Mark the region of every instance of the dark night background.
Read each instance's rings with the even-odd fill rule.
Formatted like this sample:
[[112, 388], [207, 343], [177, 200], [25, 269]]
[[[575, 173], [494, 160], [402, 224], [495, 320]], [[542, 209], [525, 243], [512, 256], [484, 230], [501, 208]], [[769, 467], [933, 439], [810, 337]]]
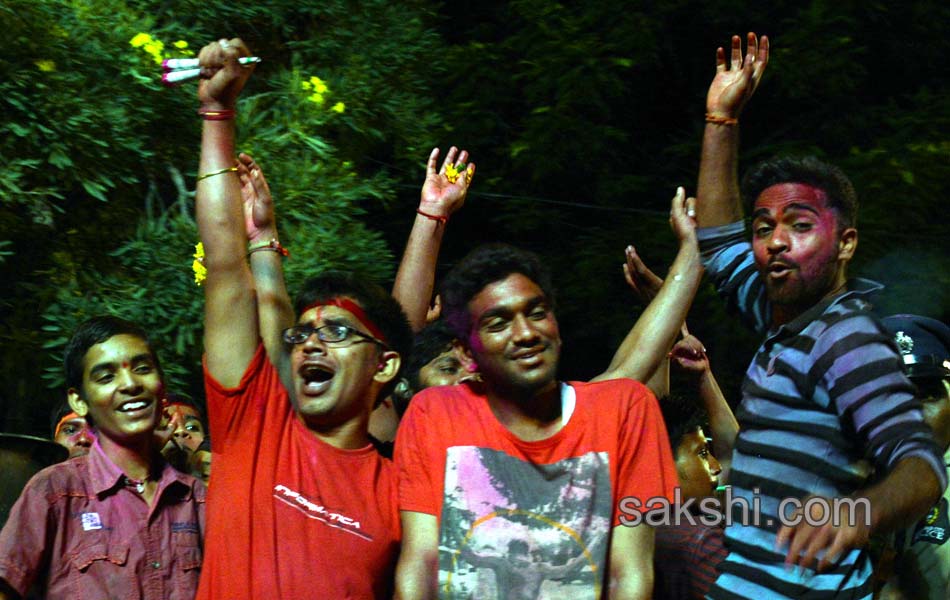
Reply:
[[[858, 190], [860, 245], [850, 273], [883, 281], [889, 288], [876, 302], [881, 313], [914, 312], [950, 321], [950, 261], [942, 220], [950, 171], [950, 6], [945, 2], [768, 2], [558, 3], [526, 0], [509, 2], [258, 2], [246, 7], [222, 2], [12, 1], [0, 7], [0, 131], [0, 279], [0, 430], [47, 435], [49, 409], [62, 398], [59, 359], [65, 339], [79, 321], [104, 309], [137, 320], [156, 334], [173, 388], [200, 396], [201, 292], [191, 280], [191, 251], [197, 238], [190, 208], [199, 132], [193, 85], [167, 91], [155, 82], [156, 65], [147, 52], [128, 43], [140, 31], [165, 41], [165, 54], [177, 56], [171, 42], [186, 39], [192, 52], [221, 35], [240, 36], [263, 58], [239, 106], [242, 143], [264, 166], [278, 202], [291, 282], [326, 265], [363, 270], [389, 286], [413, 217], [429, 148], [456, 144], [468, 149], [479, 169], [466, 205], [449, 223], [439, 274], [478, 243], [505, 240], [541, 253], [555, 274], [564, 347], [562, 377], [583, 380], [600, 372], [641, 310], [622, 278], [623, 248], [630, 243], [662, 275], [676, 250], [667, 222], [670, 199], [677, 184], [695, 192], [705, 93], [714, 72], [716, 47], [749, 30], [769, 35], [773, 53], [762, 84], [742, 116], [741, 170], [775, 154], [815, 154], [845, 169]], [[708, 348], [716, 373], [731, 401], [758, 340], [743, 331], [706, 286], [695, 301], [687, 324]], [[325, 104], [309, 101], [299, 85], [315, 74], [330, 88]], [[327, 110], [339, 100], [346, 111]]]

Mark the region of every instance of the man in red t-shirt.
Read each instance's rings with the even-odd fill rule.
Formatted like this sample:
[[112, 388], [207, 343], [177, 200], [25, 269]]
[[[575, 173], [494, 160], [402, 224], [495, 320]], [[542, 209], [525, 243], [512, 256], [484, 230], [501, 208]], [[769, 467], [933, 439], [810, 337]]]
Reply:
[[[509, 246], [485, 246], [474, 251], [451, 271], [442, 285], [443, 316], [476, 362], [483, 381], [426, 389], [413, 399], [397, 433], [396, 461], [400, 474], [400, 506], [404, 535], [396, 582], [398, 598], [463, 597], [494, 598], [599, 598], [608, 589], [614, 598], [649, 598], [652, 591], [653, 532], [648, 526], [623, 527], [619, 503], [626, 498], [646, 511], [658, 497], [671, 498], [678, 480], [656, 400], [645, 386], [626, 377], [648, 378], [664, 358], [686, 313], [701, 276], [693, 223], [689, 215], [684, 191], [678, 191], [670, 218], [682, 246], [662, 290], [625, 341], [608, 371], [589, 382], [557, 382], [556, 372], [561, 346], [550, 281], [536, 256]], [[645, 338], [658, 350], [638, 353]]]
[[379, 398], [393, 386], [412, 338], [408, 323], [397, 303], [380, 287], [351, 276], [324, 276], [305, 283], [291, 312], [278, 265], [283, 251], [271, 218], [260, 218], [270, 207], [253, 200], [242, 204], [242, 185], [262, 184], [262, 175], [246, 154], [235, 168], [233, 116], [236, 99], [252, 69], [240, 66], [237, 59], [250, 53], [238, 39], [209, 44], [200, 53], [202, 72], [198, 92], [204, 124], [195, 209], [206, 258], [205, 373], [210, 432], [214, 445], [204, 562], [198, 598], [391, 598], [393, 573], [400, 535], [393, 465], [373, 449], [367, 432], [368, 416]]

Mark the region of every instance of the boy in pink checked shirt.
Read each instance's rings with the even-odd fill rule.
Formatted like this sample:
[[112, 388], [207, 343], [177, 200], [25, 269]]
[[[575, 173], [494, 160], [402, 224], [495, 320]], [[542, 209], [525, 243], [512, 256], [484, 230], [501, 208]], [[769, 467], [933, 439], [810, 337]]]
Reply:
[[204, 527], [205, 486], [199, 481], [174, 469], [163, 461], [153, 433], [160, 419], [164, 387], [162, 370], [144, 331], [131, 323], [104, 315], [82, 323], [67, 346], [64, 360], [70, 407], [94, 428], [97, 440], [87, 454], [44, 469], [29, 481], [0, 533], [0, 600], [35, 594], [44, 598], [134, 598], [172, 600], [192, 600], [197, 589]]

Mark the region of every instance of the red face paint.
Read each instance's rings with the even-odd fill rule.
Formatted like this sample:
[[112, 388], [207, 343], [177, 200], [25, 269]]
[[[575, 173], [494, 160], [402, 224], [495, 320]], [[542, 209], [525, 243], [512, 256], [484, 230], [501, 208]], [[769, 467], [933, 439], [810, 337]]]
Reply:
[[756, 199], [753, 214], [753, 251], [757, 266], [764, 279], [769, 299], [794, 315], [808, 308], [839, 287], [843, 276], [843, 265], [839, 263], [839, 243], [841, 239], [836, 212], [829, 205], [824, 191], [811, 185], [796, 183], [783, 183], [766, 188]]
[[388, 344], [388, 341], [382, 332], [366, 314], [360, 306], [355, 302], [347, 298], [334, 298], [324, 301], [316, 302], [306, 307], [301, 313], [302, 314], [314, 308], [318, 308], [317, 317], [319, 322], [321, 315], [320, 307], [327, 306], [336, 306], [350, 312], [368, 331], [371, 335], [384, 343]]

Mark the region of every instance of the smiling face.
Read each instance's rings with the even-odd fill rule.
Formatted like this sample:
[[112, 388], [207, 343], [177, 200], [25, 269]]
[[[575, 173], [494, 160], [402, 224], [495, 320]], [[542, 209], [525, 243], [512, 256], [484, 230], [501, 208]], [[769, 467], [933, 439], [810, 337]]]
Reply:
[[852, 256], [857, 243], [857, 231], [851, 227], [839, 232], [837, 214], [828, 206], [825, 192], [808, 184], [784, 183], [766, 188], [756, 199], [753, 214], [753, 249], [756, 264], [765, 282], [768, 297], [778, 309], [793, 317], [808, 309], [829, 294], [837, 291], [844, 285], [846, 264]]
[[[296, 410], [310, 429], [324, 429], [338, 426], [356, 419], [367, 419], [374, 406], [380, 388], [396, 375], [399, 364], [398, 353], [386, 350], [378, 344], [363, 337], [351, 334], [346, 340], [339, 342], [320, 341], [314, 332], [302, 343], [293, 345], [290, 353], [293, 385], [292, 400]], [[308, 324], [315, 328], [327, 325], [343, 325], [369, 335], [364, 324], [347, 310], [338, 306], [329, 305], [310, 308], [301, 315], [298, 324]]]
[[483, 380], [496, 392], [524, 397], [548, 391], [556, 385], [555, 379], [561, 344], [557, 322], [542, 289], [534, 282], [520, 273], [515, 273], [486, 286], [467, 304], [472, 324], [467, 343]]
[[697, 501], [713, 495], [718, 482], [718, 476], [721, 472], [721, 466], [708, 447], [708, 443], [702, 428], [697, 428], [682, 436], [675, 452], [677, 472], [680, 480], [682, 500], [696, 497]]
[[79, 415], [91, 417], [99, 437], [123, 445], [150, 440], [161, 416], [161, 398], [165, 395], [162, 378], [154, 357], [147, 343], [140, 337], [129, 334], [118, 334], [90, 347], [83, 358], [82, 390], [71, 388], [68, 393], [69, 406]]

